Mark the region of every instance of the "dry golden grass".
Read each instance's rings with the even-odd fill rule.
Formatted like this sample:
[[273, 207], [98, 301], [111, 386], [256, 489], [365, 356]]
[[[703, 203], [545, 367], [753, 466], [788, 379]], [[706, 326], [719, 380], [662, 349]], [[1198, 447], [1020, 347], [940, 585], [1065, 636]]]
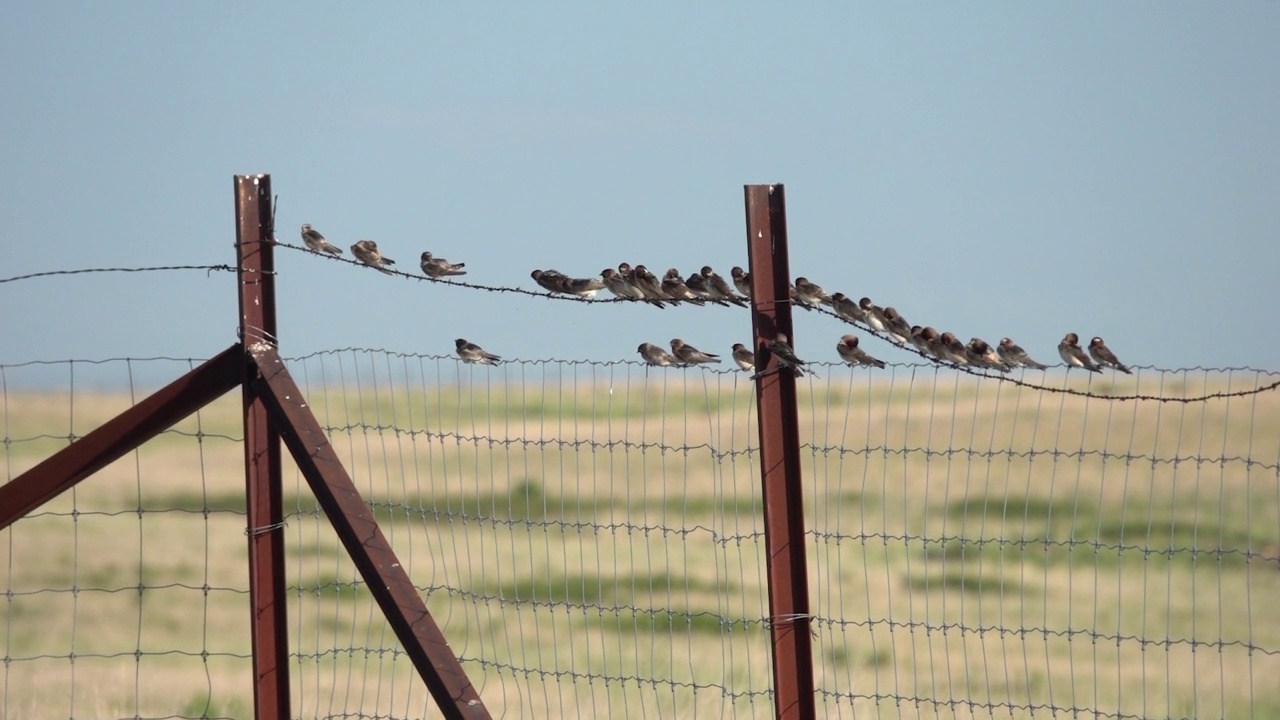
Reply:
[[[1270, 602], [1280, 591], [1280, 393], [1195, 403], [1113, 402], [1040, 392], [941, 372], [901, 369], [889, 380], [829, 367], [802, 387], [801, 418], [816, 670], [822, 716], [1069, 717], [1068, 708], [1096, 710], [1103, 717], [1280, 717], [1280, 622]], [[493, 714], [511, 717], [771, 717], [768, 616], [753, 391], [742, 376], [623, 369], [531, 373], [522, 386], [488, 383], [482, 369], [435, 389], [405, 382], [307, 388], [308, 399]], [[4, 532], [4, 707], [7, 717], [170, 715], [244, 717], [252, 711], [238, 398], [233, 394]], [[294, 714], [306, 717], [425, 717], [431, 703], [291, 464], [285, 466]], [[10, 392], [1, 430], [10, 479], [128, 405], [127, 396], [82, 394], [72, 397]], [[1097, 380], [1094, 391], [1192, 396], [1227, 388], [1223, 375], [1145, 375], [1139, 380]], [[1229, 389], [1247, 389], [1256, 379], [1236, 376]]]

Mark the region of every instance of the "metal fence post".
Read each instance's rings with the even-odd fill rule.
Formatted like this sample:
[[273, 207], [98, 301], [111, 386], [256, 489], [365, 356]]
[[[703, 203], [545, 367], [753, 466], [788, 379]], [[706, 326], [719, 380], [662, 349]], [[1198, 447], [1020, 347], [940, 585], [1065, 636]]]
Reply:
[[784, 189], [780, 184], [744, 186], [752, 296], [752, 320], [756, 353], [758, 414], [762, 475], [776, 718], [780, 720], [810, 720], [816, 717], [802, 495], [796, 380], [791, 372], [781, 368], [766, 346], [781, 332], [793, 343]]
[[[281, 443], [267, 409], [253, 388], [258, 374], [257, 365], [246, 356], [243, 390], [245, 465], [250, 602], [252, 606], [251, 635], [254, 676], [254, 706], [256, 720], [284, 720], [291, 717], [283, 533]], [[243, 175], [235, 176], [240, 333], [241, 344], [247, 349], [263, 342], [276, 346], [276, 326], [273, 243], [273, 208], [269, 175]]]

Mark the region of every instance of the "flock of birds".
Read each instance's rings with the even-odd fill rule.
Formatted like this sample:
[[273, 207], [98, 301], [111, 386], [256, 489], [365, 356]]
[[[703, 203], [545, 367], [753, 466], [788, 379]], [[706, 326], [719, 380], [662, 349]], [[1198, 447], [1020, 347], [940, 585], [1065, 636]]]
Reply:
[[[790, 302], [811, 311], [824, 305], [842, 319], [865, 326], [942, 363], [1007, 372], [1015, 368], [1048, 369], [1007, 336], [995, 347], [974, 336], [967, 345], [953, 333], [910, 324], [893, 306], [879, 307], [867, 296], [856, 301], [840, 292], [830, 293], [804, 277], [797, 277], [790, 289]], [[660, 308], [680, 303], [748, 306], [751, 295], [751, 274], [736, 266], [730, 271], [732, 285], [707, 265], [685, 278], [676, 268], [669, 268], [660, 279], [643, 265], [620, 264], [617, 268], [606, 268], [596, 277], [572, 277], [551, 269], [533, 269], [530, 277], [547, 292], [589, 299], [606, 289], [617, 298], [645, 302]], [[1081, 347], [1078, 334], [1070, 331], [1058, 345], [1059, 355], [1068, 366], [1099, 373], [1104, 367], [1132, 374], [1100, 337], [1093, 337], [1086, 349]], [[652, 343], [642, 343], [636, 350], [648, 365], [663, 367], [721, 363], [721, 356], [699, 350], [678, 338], [670, 340], [671, 353]], [[859, 348], [859, 337], [846, 333], [836, 344], [837, 354], [846, 364], [884, 368], [886, 364]], [[436, 279], [466, 274], [465, 263], [454, 263], [423, 251], [419, 266], [425, 275]], [[351, 246], [352, 255], [361, 262], [385, 273], [396, 262], [382, 254], [374, 241], [362, 239]], [[766, 345], [782, 366], [801, 376], [806, 362], [797, 357], [786, 336], [780, 334]], [[501, 358], [460, 337], [455, 343], [459, 358], [465, 362], [490, 365], [501, 362]], [[309, 224], [301, 225], [301, 238], [312, 252], [340, 255], [344, 253]], [[755, 371], [755, 353], [741, 343], [733, 344], [731, 357], [742, 370]]]

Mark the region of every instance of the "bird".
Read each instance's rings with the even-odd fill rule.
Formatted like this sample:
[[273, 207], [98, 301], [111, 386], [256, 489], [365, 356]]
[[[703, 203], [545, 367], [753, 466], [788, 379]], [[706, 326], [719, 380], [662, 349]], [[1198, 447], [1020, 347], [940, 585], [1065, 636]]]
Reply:
[[859, 339], [854, 335], [848, 334], [841, 337], [836, 346], [838, 354], [842, 360], [852, 365], [864, 365], [885, 368], [884, 362], [871, 356], [859, 348]]
[[825, 290], [805, 277], [801, 276], [795, 279], [793, 298], [800, 303], [811, 308], [821, 304], [832, 305], [832, 298]]
[[472, 364], [479, 364], [494, 365], [502, 361], [500, 357], [486, 351], [479, 346], [462, 338], [457, 338], [455, 341], [456, 350], [460, 359], [464, 362]]
[[921, 332], [921, 337], [925, 343], [929, 354], [938, 360], [943, 361], [947, 360], [941, 337], [937, 330], [931, 326], [925, 326]]
[[544, 270], [536, 269], [530, 273], [531, 278], [542, 288], [552, 293], [567, 294], [568, 292], [566, 284], [569, 278], [562, 273], [553, 269]]
[[885, 331], [896, 341], [901, 345], [906, 345], [911, 340], [911, 328], [907, 321], [891, 306], [883, 309], [883, 321], [885, 325]]
[[452, 263], [444, 258], [434, 257], [430, 251], [424, 251], [421, 255], [420, 265], [423, 273], [430, 277], [437, 278], [451, 276], [465, 275], [465, 263]]
[[342, 249], [329, 243], [326, 238], [309, 224], [301, 224], [300, 234], [303, 241], [307, 248], [315, 252], [325, 252], [336, 256], [343, 254]]
[[1100, 368], [1089, 359], [1084, 350], [1080, 349], [1078, 335], [1073, 332], [1068, 332], [1058, 346], [1060, 356], [1069, 367], [1080, 367], [1092, 372], [1101, 373]]
[[998, 355], [1006, 364], [1012, 367], [1022, 367], [1044, 370], [1048, 367], [1031, 358], [1020, 346], [1016, 344], [1008, 337], [1003, 337], [997, 348]]
[[909, 339], [913, 347], [921, 354], [928, 354], [929, 350], [928, 341], [924, 334], [924, 328], [920, 326], [916, 325], [911, 327], [911, 333]]
[[[601, 279], [605, 287], [617, 298], [629, 300], [643, 300], [644, 296], [641, 291], [626, 280], [623, 274], [613, 268], [605, 268], [601, 273]], [[657, 307], [665, 307], [659, 303]]]
[[741, 293], [748, 298], [752, 298], [750, 273], [746, 272], [740, 266], [734, 266], [731, 270], [731, 277], [735, 287]]
[[637, 265], [634, 270], [634, 283], [639, 290], [648, 298], [656, 300], [664, 300], [669, 299], [662, 289], [661, 284], [657, 277], [643, 265]]
[[832, 307], [838, 316], [852, 322], [856, 322], [867, 323], [867, 315], [860, 305], [839, 291], [831, 295], [832, 301]]
[[[802, 376], [805, 371], [803, 367], [806, 363], [797, 356], [785, 333], [777, 333], [775, 339], [769, 342], [767, 347], [778, 360], [779, 367], [785, 367], [791, 369], [796, 377]], [[817, 375], [809, 371], [813, 375]]]
[[999, 356], [995, 349], [991, 347], [988, 342], [974, 336], [966, 348], [966, 356], [970, 364], [1007, 373], [1010, 369]]
[[755, 367], [755, 356], [754, 352], [741, 343], [735, 343], [732, 347], [732, 357], [735, 362], [742, 370], [749, 371], [754, 371]]
[[729, 304], [723, 300], [715, 297], [707, 286], [706, 282], [706, 278], [699, 273], [693, 273], [685, 281], [686, 287], [696, 296], [700, 299], [711, 302], [728, 308]]
[[585, 299], [592, 299], [606, 286], [600, 277], [584, 278], [572, 278], [566, 277], [562, 282], [563, 292], [572, 295]]
[[387, 266], [394, 265], [395, 261], [382, 255], [374, 241], [368, 240], [359, 240], [351, 246], [352, 254], [363, 263], [390, 275]]
[[714, 297], [732, 302], [742, 307], [746, 307], [750, 304], [737, 294], [734, 289], [721, 276], [714, 272], [710, 266], [703, 266], [700, 271], [705, 280], [705, 285], [709, 293]]
[[875, 330], [883, 333], [887, 332], [887, 325], [885, 321], [882, 309], [874, 304], [869, 297], [864, 297], [859, 300], [859, 305], [866, 315], [866, 323]]
[[1090, 355], [1099, 365], [1113, 368], [1127, 374], [1133, 374], [1105, 344], [1101, 337], [1093, 337], [1089, 345], [1088, 350]]
[[677, 359], [660, 347], [649, 343], [643, 343], [638, 346], [637, 351], [649, 366], [667, 367], [677, 364]]
[[663, 293], [670, 299], [690, 302], [705, 307], [705, 302], [692, 292], [685, 283], [678, 270], [674, 268], [669, 268], [662, 279], [660, 286]]
[[939, 339], [941, 346], [941, 355], [943, 359], [959, 366], [969, 365], [966, 347], [952, 332], [943, 332]]
[[633, 297], [640, 299], [663, 310], [666, 306], [660, 299], [650, 296], [637, 282], [636, 272], [629, 263], [624, 262], [619, 264], [617, 274], [620, 278], [622, 283], [633, 293]]
[[712, 363], [720, 363], [721, 360], [718, 355], [703, 352], [691, 345], [678, 338], [674, 338], [669, 342], [673, 353], [681, 362], [690, 365]]

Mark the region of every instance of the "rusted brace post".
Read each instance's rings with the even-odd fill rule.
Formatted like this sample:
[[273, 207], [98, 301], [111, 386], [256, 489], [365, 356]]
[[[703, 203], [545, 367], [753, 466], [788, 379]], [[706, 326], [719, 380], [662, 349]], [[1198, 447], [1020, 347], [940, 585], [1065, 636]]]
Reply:
[[485, 720], [491, 717], [452, 650], [348, 473], [344, 468], [324, 432], [274, 348], [262, 346], [251, 351], [259, 367], [259, 378], [254, 385], [259, 397], [266, 401], [287, 447], [388, 622], [437, 703], [442, 716], [450, 720]]
[[241, 348], [237, 344], [205, 362], [4, 485], [0, 485], [0, 531], [37, 508], [234, 388], [241, 382], [244, 358]]
[[[254, 677], [254, 707], [256, 720], [285, 720], [291, 717], [288, 660], [287, 612], [284, 563], [282, 477], [280, 440], [264, 403], [253, 390], [258, 368], [250, 358], [244, 356], [243, 403], [250, 603], [252, 607], [251, 636]], [[241, 175], [234, 178], [236, 205], [238, 277], [241, 343], [246, 350], [265, 344], [273, 347], [277, 344], [274, 272], [273, 208], [269, 175]]]
[[766, 346], [780, 333], [785, 334], [801, 357], [792, 328], [784, 189], [781, 184], [744, 186], [752, 296], [752, 318], [756, 353], [758, 414], [763, 491], [775, 706], [777, 720], [811, 720], [816, 719], [801, 478], [796, 379], [788, 369], [780, 367]]

